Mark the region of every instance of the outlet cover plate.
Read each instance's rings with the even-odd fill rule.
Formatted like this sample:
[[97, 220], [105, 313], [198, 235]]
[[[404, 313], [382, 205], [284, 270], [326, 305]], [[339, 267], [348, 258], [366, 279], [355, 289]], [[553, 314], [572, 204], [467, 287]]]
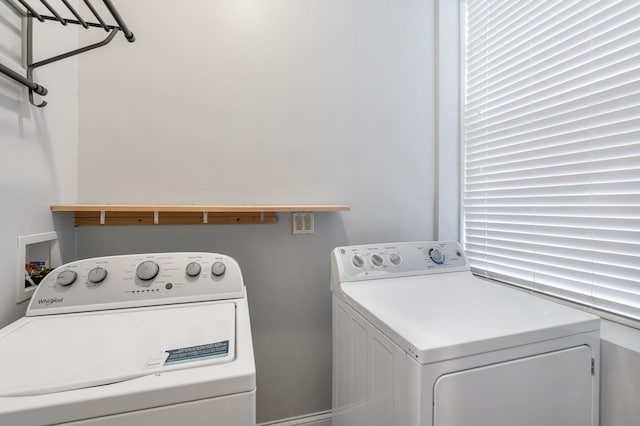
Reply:
[[310, 212], [301, 212], [297, 213], [292, 213], [292, 232], [294, 235], [305, 234], [314, 234], [315, 230], [314, 221], [314, 214]]

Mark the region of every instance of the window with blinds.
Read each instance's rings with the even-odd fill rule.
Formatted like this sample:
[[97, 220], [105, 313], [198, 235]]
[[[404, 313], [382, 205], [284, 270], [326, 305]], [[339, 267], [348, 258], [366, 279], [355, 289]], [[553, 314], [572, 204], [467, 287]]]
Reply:
[[463, 198], [464, 245], [475, 273], [640, 321], [640, 2], [634, 0], [466, 0], [464, 9], [463, 146], [464, 179]]

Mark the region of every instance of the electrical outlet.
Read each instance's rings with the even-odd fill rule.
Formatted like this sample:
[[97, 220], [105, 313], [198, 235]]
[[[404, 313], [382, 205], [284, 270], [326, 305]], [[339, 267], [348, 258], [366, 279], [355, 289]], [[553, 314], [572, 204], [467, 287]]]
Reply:
[[305, 233], [309, 234], [313, 234], [314, 232], [314, 214], [312, 213], [304, 213], [303, 220], [303, 225]]
[[294, 235], [301, 234], [314, 234], [314, 217], [313, 213], [304, 212], [306, 213], [292, 213], [292, 231]]

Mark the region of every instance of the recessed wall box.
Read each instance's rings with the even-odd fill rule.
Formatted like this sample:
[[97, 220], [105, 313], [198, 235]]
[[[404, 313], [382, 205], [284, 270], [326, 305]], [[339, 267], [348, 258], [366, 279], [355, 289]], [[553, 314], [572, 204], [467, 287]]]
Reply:
[[47, 232], [43, 233], [18, 237], [18, 242], [16, 286], [16, 303], [20, 303], [31, 298], [32, 295], [36, 288], [36, 285], [32, 285], [27, 278], [26, 264], [30, 263], [43, 262], [44, 266], [54, 268], [62, 264], [61, 258], [61, 254], [58, 242], [58, 236], [56, 232]]

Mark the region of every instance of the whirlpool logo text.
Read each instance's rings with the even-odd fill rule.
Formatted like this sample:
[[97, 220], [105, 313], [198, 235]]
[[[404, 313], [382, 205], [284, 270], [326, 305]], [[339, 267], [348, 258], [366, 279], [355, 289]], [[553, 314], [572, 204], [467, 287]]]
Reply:
[[40, 299], [38, 300], [38, 304], [49, 306], [56, 303], [60, 303], [63, 301], [63, 297], [54, 297], [52, 298]]

